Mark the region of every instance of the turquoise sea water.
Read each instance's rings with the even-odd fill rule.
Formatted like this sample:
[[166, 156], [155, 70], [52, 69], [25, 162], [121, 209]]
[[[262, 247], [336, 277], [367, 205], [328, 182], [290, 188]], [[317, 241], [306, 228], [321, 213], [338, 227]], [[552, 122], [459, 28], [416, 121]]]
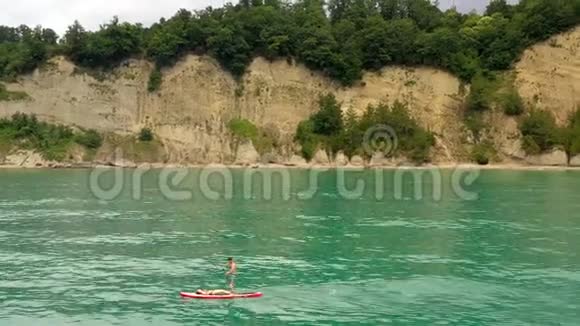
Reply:
[[[463, 200], [451, 188], [452, 172], [443, 171], [441, 199], [433, 198], [432, 181], [425, 181], [423, 194], [417, 198], [410, 178], [404, 178], [401, 195], [395, 194], [394, 171], [384, 171], [384, 197], [377, 200], [376, 175], [372, 172], [348, 172], [345, 183], [352, 189], [356, 178], [366, 180], [367, 192], [347, 200], [337, 188], [337, 172], [320, 173], [314, 198], [305, 193], [310, 180], [309, 171], [290, 170], [289, 200], [285, 200], [281, 178], [274, 178], [272, 199], [263, 198], [259, 186], [251, 184], [252, 194], [244, 198], [244, 170], [233, 171], [233, 198], [213, 200], [194, 191], [190, 199], [177, 200], [172, 192], [198, 187], [200, 171], [192, 170], [179, 185], [171, 184], [166, 189], [160, 185], [161, 171], [147, 171], [139, 185], [130, 171], [124, 171], [121, 194], [110, 200], [98, 199], [91, 190], [90, 171], [0, 170], [0, 325], [390, 325], [580, 325], [580, 172], [485, 171], [465, 189], [478, 195], [476, 200]], [[227, 256], [235, 256], [239, 263], [238, 290], [258, 290], [265, 293], [262, 299], [229, 301], [200, 301], [180, 299], [178, 291], [225, 287], [223, 266]], [[112, 185], [112, 174], [103, 175], [103, 185]], [[220, 189], [219, 180], [211, 179], [212, 189]]]

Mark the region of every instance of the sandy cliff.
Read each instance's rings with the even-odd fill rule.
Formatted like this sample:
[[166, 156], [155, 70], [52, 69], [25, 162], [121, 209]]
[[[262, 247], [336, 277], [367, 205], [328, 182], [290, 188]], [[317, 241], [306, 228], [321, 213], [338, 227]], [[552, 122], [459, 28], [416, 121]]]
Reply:
[[[62, 57], [53, 59], [49, 66], [21, 79], [18, 83], [8, 85], [9, 89], [26, 91], [32, 98], [27, 102], [0, 102], [0, 116], [7, 116], [17, 112], [33, 113], [47, 121], [124, 134], [134, 133], [144, 126], [151, 127], [165, 146], [170, 163], [226, 163], [235, 161], [236, 151], [226, 125], [232, 118], [246, 118], [261, 127], [273, 128], [280, 134], [281, 154], [287, 160], [293, 155], [293, 136], [298, 124], [318, 109], [317, 101], [320, 94], [333, 91], [344, 104], [345, 109], [352, 108], [361, 113], [371, 103], [402, 101], [408, 103], [414, 116], [426, 127], [440, 135], [441, 146], [455, 148], [460, 142], [460, 121], [457, 113], [462, 99], [459, 94], [460, 82], [449, 74], [430, 68], [386, 68], [380, 72], [366, 74], [361, 85], [346, 89], [302, 66], [280, 61], [270, 62], [259, 57], [252, 63], [242, 83], [238, 83], [210, 57], [189, 55], [172, 68], [165, 70], [162, 89], [155, 93], [148, 93], [146, 89], [148, 75], [152, 67], [146, 61], [130, 60], [101, 81], [83, 72]], [[458, 159], [452, 155], [458, 150], [446, 150], [439, 156], [442, 161], [448, 162]]]
[[547, 41], [536, 45], [526, 50], [521, 59], [515, 66], [515, 71], [517, 75], [516, 83], [520, 93], [530, 106], [551, 110], [560, 123], [564, 122], [570, 113], [580, 105], [580, 27], [553, 37]]
[[[538, 109], [551, 111], [560, 125], [564, 125], [567, 121], [569, 116], [580, 104], [580, 26], [568, 32], [555, 36], [548, 40], [533, 46], [526, 50], [512, 72], [515, 77], [515, 85], [525, 102], [528, 109]], [[491, 134], [503, 160], [527, 163], [533, 165], [564, 165], [568, 164], [565, 153], [558, 151], [528, 158], [521, 149], [520, 133], [518, 129], [518, 119], [506, 116], [501, 112], [494, 112], [489, 119], [489, 123], [492, 127]]]
[[[173, 67], [163, 71], [163, 85], [157, 93], [147, 92], [147, 81], [153, 65], [143, 60], [130, 60], [102, 79], [84, 72], [62, 57], [53, 58], [49, 65], [6, 86], [11, 90], [22, 90], [30, 95], [31, 100], [19, 102], [0, 102], [0, 116], [8, 116], [16, 112], [34, 113], [44, 120], [120, 134], [134, 134], [146, 126], [152, 128], [164, 148], [163, 161], [170, 163], [232, 163], [240, 153], [225, 125], [233, 118], [246, 118], [260, 127], [275, 129], [280, 136], [279, 157], [289, 162], [295, 150], [293, 139], [297, 124], [317, 110], [317, 101], [320, 94], [332, 91], [344, 105], [344, 110], [351, 108], [362, 113], [367, 105], [398, 100], [409, 104], [410, 112], [422, 125], [435, 133], [437, 142], [433, 152], [433, 162], [448, 163], [468, 160], [466, 144], [467, 135], [460, 115], [465, 95], [460, 81], [452, 75], [437, 69], [421, 67], [416, 68], [388, 67], [378, 72], [365, 74], [361, 82], [351, 88], [345, 88], [301, 65], [281, 60], [270, 62], [262, 58], [255, 59], [241, 83], [235, 80], [210, 57], [189, 55]], [[527, 50], [514, 68], [517, 88], [528, 104], [553, 111], [561, 123], [580, 101], [580, 27]], [[524, 159], [519, 148], [519, 134], [516, 120], [499, 114], [490, 116], [494, 126], [490, 132], [505, 160]]]

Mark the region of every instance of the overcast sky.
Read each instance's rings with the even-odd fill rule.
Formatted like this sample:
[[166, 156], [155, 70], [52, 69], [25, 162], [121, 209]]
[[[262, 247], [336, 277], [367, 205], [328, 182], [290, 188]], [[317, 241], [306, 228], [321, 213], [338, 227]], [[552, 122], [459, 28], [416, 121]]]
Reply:
[[[52, 28], [61, 35], [75, 19], [80, 21], [82, 25], [89, 29], [93, 30], [116, 15], [123, 21], [138, 22], [149, 25], [157, 21], [161, 17], [171, 17], [179, 8], [194, 9], [201, 9], [208, 6], [219, 7], [230, 0], [100, 0], [96, 1], [78, 0], [0, 0], [0, 25], [16, 26], [23, 24], [34, 26], [39, 24], [45, 27]], [[442, 9], [448, 9], [454, 1], [456, 5], [461, 11], [480, 10], [485, 7], [489, 0], [440, 0]]]

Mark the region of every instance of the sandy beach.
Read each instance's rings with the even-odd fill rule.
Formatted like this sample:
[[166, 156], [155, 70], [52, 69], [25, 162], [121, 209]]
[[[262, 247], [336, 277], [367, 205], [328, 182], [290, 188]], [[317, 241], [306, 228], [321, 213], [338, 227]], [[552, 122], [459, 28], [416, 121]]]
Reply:
[[498, 164], [480, 165], [469, 163], [453, 163], [418, 165], [419, 166], [407, 165], [401, 165], [397, 166], [391, 165], [371, 165], [359, 166], [349, 165], [341, 166], [330, 164], [301, 164], [297, 165], [285, 164], [255, 164], [249, 165], [209, 163], [211, 164], [177, 164], [155, 163], [145, 163], [126, 166], [122, 166], [86, 163], [79, 164], [61, 163], [53, 165], [31, 166], [5, 165], [0, 165], [0, 169], [70, 169], [120, 168], [127, 169], [180, 169], [184, 168], [189, 169], [198, 169], [209, 168], [216, 169], [220, 168], [233, 169], [306, 169], [329, 170], [340, 169], [349, 170], [382, 169], [386, 170], [407, 169], [438, 169], [451, 170], [456, 169], [479, 170], [512, 170], [535, 171], [573, 171], [580, 170], [580, 166], [547, 166], [516, 164]]

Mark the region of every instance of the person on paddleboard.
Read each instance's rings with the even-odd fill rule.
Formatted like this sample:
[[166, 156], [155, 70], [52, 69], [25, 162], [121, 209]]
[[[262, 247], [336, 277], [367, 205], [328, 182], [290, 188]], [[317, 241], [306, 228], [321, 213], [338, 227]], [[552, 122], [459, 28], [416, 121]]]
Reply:
[[198, 289], [195, 293], [199, 295], [232, 295], [233, 293], [231, 291], [223, 290], [224, 289], [210, 290]]
[[235, 277], [237, 273], [237, 266], [233, 258], [234, 257], [230, 257], [229, 256], [227, 265], [228, 271], [226, 272], [226, 276], [229, 287], [232, 292], [234, 292], [235, 282]]

